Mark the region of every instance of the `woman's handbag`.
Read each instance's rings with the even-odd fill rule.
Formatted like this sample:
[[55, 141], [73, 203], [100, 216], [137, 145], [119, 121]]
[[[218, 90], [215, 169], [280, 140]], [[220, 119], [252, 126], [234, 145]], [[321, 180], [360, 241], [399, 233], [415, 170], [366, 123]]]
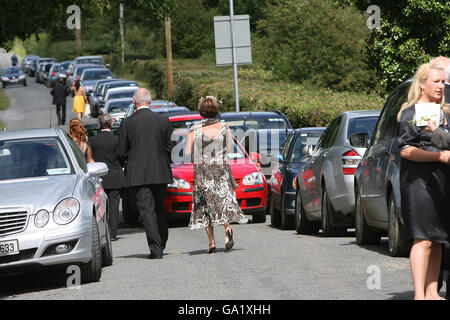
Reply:
[[89, 116], [91, 113], [90, 105], [91, 104], [87, 103], [85, 105], [85, 114]]

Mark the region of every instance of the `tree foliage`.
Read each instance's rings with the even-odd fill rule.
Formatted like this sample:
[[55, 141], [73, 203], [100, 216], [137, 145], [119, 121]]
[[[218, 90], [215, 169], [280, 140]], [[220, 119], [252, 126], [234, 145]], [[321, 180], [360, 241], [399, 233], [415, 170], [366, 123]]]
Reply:
[[276, 0], [265, 9], [266, 19], [259, 20], [258, 29], [262, 37], [257, 46], [265, 67], [271, 69], [278, 78], [309, 83], [316, 86], [340, 90], [367, 90], [375, 85], [365, 59], [365, 44], [369, 34], [368, 30], [364, 26], [364, 16], [353, 8], [332, 8], [326, 0]]
[[[382, 79], [382, 85], [390, 91], [402, 81], [412, 76], [420, 64], [427, 62], [432, 58], [438, 56], [450, 56], [450, 0], [398, 0], [394, 1], [386, 0], [380, 0], [375, 3], [381, 10], [381, 28], [373, 30], [367, 43], [369, 59]], [[331, 0], [335, 6], [352, 6], [364, 12], [370, 4], [368, 0]]]

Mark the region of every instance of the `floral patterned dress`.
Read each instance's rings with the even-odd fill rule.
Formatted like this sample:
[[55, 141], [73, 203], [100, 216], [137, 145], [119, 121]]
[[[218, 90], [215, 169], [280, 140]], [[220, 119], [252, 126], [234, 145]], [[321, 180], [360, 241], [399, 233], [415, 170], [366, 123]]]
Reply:
[[201, 121], [193, 126], [194, 136], [194, 145], [193, 149], [194, 159], [194, 175], [193, 198], [193, 206], [189, 226], [190, 229], [196, 229], [219, 225], [229, 222], [246, 223], [248, 220], [243, 213], [237, 201], [234, 189], [238, 187], [232, 175], [227, 159], [227, 130], [223, 121], [221, 130], [216, 137], [212, 138], [202, 132], [202, 127], [210, 125], [220, 121], [212, 118]]

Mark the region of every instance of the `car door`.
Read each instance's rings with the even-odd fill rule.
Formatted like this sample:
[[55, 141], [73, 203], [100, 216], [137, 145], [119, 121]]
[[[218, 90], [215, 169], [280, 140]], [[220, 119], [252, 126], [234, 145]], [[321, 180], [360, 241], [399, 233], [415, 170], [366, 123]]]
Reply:
[[332, 145], [332, 138], [336, 135], [339, 125], [341, 117], [338, 117], [331, 123], [323, 134], [314, 150], [312, 155], [306, 164], [303, 171], [302, 178], [302, 186], [305, 188], [302, 191], [302, 198], [305, 211], [312, 214], [317, 213], [320, 217], [321, 199], [321, 181], [322, 167], [328, 153]]
[[271, 189], [273, 200], [274, 206], [277, 210], [281, 210], [282, 185], [285, 177], [286, 169], [286, 164], [288, 157], [290, 146], [292, 141], [295, 136], [295, 132], [292, 132], [286, 141], [284, 145], [281, 153], [282, 159], [275, 165], [273, 170], [271, 179], [272, 179]]
[[363, 174], [363, 182], [361, 190], [361, 204], [364, 208], [367, 216], [368, 223], [383, 222], [387, 221], [387, 203], [386, 196], [389, 164], [393, 159], [391, 156], [392, 145], [397, 143], [396, 134], [398, 126], [397, 117], [398, 112], [401, 106], [407, 98], [408, 90], [408, 86], [402, 86], [391, 95], [387, 102], [373, 135], [372, 143], [362, 164]]

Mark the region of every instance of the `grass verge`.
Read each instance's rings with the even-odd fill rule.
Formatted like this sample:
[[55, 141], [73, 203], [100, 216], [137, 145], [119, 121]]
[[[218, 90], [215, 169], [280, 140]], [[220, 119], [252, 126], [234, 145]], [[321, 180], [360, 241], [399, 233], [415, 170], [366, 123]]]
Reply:
[[6, 110], [9, 106], [9, 104], [10, 102], [8, 97], [3, 89], [0, 89], [0, 110]]

